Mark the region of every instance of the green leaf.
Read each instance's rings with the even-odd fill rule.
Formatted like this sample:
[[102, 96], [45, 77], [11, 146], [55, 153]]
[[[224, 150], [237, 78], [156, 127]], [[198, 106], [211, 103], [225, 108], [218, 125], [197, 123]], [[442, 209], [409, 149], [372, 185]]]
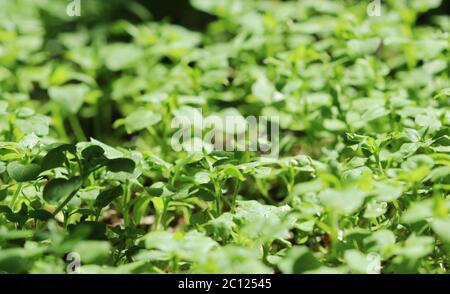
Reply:
[[83, 149], [81, 153], [83, 158], [89, 161], [92, 160], [96, 159], [103, 156], [105, 152], [103, 148], [97, 145], [92, 145]]
[[136, 166], [135, 162], [133, 160], [126, 158], [115, 158], [117, 159], [112, 159], [107, 162], [107, 167], [109, 171], [114, 172], [122, 172], [133, 173]]
[[245, 181], [245, 177], [243, 175], [239, 170], [239, 169], [232, 165], [227, 165], [222, 171], [223, 174], [227, 177], [235, 178], [241, 181]]
[[80, 110], [86, 96], [89, 91], [89, 87], [83, 84], [79, 84], [75, 85], [69, 85], [58, 87], [51, 87], [49, 90], [49, 94], [50, 98], [58, 104], [63, 110], [69, 114], [76, 114]]
[[117, 198], [121, 196], [123, 194], [123, 190], [121, 186], [119, 186], [106, 190], [102, 191], [97, 197], [95, 201], [94, 206], [100, 208], [106, 207], [108, 205]]
[[0, 213], [3, 213], [5, 216], [10, 222], [17, 223], [19, 228], [20, 228], [25, 224], [28, 219], [28, 208], [26, 204], [22, 202], [21, 208], [18, 212], [14, 212], [7, 206], [1, 205], [0, 208]]
[[110, 146], [92, 138], [90, 140], [92, 144], [99, 146], [105, 151], [105, 157], [109, 159], [112, 159], [119, 158], [123, 157], [123, 153], [120, 151]]
[[265, 104], [270, 104], [272, 101], [274, 97], [275, 93], [275, 88], [271, 82], [264, 76], [260, 76], [252, 86], [252, 93], [257, 99]]
[[232, 234], [233, 230], [237, 227], [237, 225], [233, 220], [234, 216], [230, 213], [223, 213], [222, 215], [209, 221], [205, 224], [205, 227], [208, 233], [208, 234], [212, 235], [216, 238], [220, 238], [224, 240], [228, 239]]
[[33, 210], [29, 212], [30, 219], [31, 218], [32, 218], [43, 221], [46, 221], [53, 218], [53, 214], [43, 209], [39, 209], [37, 210]]
[[44, 249], [42, 248], [5, 248], [0, 251], [0, 272], [13, 273], [25, 273], [30, 270], [33, 265], [35, 259], [43, 253]]
[[434, 203], [432, 199], [428, 199], [421, 201], [412, 203], [401, 216], [401, 221], [408, 224], [420, 221], [425, 220], [425, 219], [433, 216], [433, 203]]
[[283, 239], [288, 237], [290, 228], [293, 228], [296, 220], [295, 216], [290, 214], [292, 208], [287, 205], [278, 207], [270, 205], [265, 205], [253, 200], [249, 201], [237, 201], [237, 207], [234, 219], [234, 222], [240, 225], [240, 232], [248, 238], [259, 243], [264, 243], [271, 242], [277, 238]]
[[277, 265], [284, 274], [299, 274], [304, 273], [310, 271], [316, 270], [322, 265], [318, 260], [311, 252], [307, 247], [301, 246], [297, 246], [292, 248], [288, 251], [286, 255]]
[[88, 240], [84, 240], [79, 242], [72, 248], [71, 252], [77, 252], [82, 259], [83, 264], [105, 264], [108, 260], [111, 248], [111, 244], [109, 242], [105, 241]]
[[99, 167], [104, 166], [106, 165], [108, 161], [106, 157], [104, 156], [105, 152], [103, 148], [97, 145], [92, 145], [87, 147], [82, 150], [81, 154], [83, 158], [82, 162], [83, 170], [84, 173], [88, 174], [93, 170], [97, 169]]
[[144, 109], [140, 109], [133, 112], [126, 117], [124, 121], [125, 127], [128, 134], [130, 134], [147, 128], [157, 123], [162, 119], [161, 114], [152, 112], [152, 111]]
[[403, 246], [395, 251], [396, 253], [412, 260], [416, 260], [425, 256], [426, 256], [432, 252], [434, 247], [434, 238], [429, 236], [418, 236], [412, 233], [404, 243]]
[[38, 136], [44, 136], [48, 135], [49, 131], [49, 128], [51, 120], [49, 117], [43, 115], [37, 114], [32, 116], [25, 119], [17, 119], [15, 122], [15, 127], [21, 129], [23, 133], [28, 134], [34, 133]]
[[262, 262], [259, 251], [255, 248], [251, 248], [235, 245], [226, 245], [217, 250], [212, 251], [207, 254], [207, 258], [202, 259], [196, 263], [193, 269], [193, 273], [200, 273], [240, 274], [266, 274], [273, 273], [273, 270]]
[[139, 197], [135, 202], [133, 210], [133, 217], [134, 223], [138, 224], [140, 223], [142, 218], [146, 215], [151, 199], [150, 197]]
[[6, 198], [8, 194], [8, 190], [7, 188], [5, 189], [0, 189], [0, 202], [6, 199]]
[[7, 165], [7, 171], [10, 177], [16, 181], [17, 182], [26, 182], [34, 180], [38, 177], [41, 171], [41, 166], [37, 164], [32, 163], [28, 164], [23, 164], [19, 162], [15, 161], [17, 162], [12, 162]]
[[201, 188], [193, 195], [205, 201], [214, 201], [216, 198], [213, 192], [212, 193], [209, 189], [205, 189]]
[[440, 6], [442, 2], [442, 0], [411, 0], [409, 4], [413, 9], [419, 12], [424, 12], [434, 8], [436, 8]]
[[6, 164], [4, 162], [0, 161], [0, 174], [1, 174], [6, 171]]
[[89, 221], [84, 221], [84, 222], [72, 224], [67, 227], [68, 232], [70, 233], [68, 237], [69, 239], [73, 239], [77, 240], [81, 239], [90, 240], [104, 240], [106, 232], [106, 224], [101, 222]]
[[396, 182], [383, 181], [381, 182], [376, 182], [373, 184], [373, 188], [374, 189], [369, 192], [370, 194], [375, 196], [376, 200], [383, 202], [389, 202], [393, 201], [397, 199], [402, 195], [403, 191], [401, 184]]
[[394, 248], [396, 240], [396, 236], [393, 232], [389, 230], [382, 229], [371, 233], [373, 234], [364, 239], [364, 242], [368, 248], [370, 252], [378, 252], [383, 256], [390, 254], [390, 251]]
[[345, 251], [344, 257], [346, 262], [353, 273], [367, 274], [372, 273], [379, 273], [381, 269], [381, 262], [380, 257], [376, 254], [372, 254], [366, 255], [357, 250], [352, 249]]
[[151, 249], [160, 251], [167, 254], [170, 256], [177, 256], [182, 259], [191, 261], [202, 259], [209, 252], [218, 245], [215, 241], [210, 238], [205, 236], [202, 234], [195, 231], [190, 231], [185, 234], [181, 232], [174, 233], [168, 232], [153, 232], [149, 233], [142, 238], [145, 242], [146, 249]]
[[444, 241], [448, 243], [450, 243], [450, 217], [445, 217], [447, 218], [436, 218], [436, 219], [432, 221], [432, 227], [435, 233]]
[[367, 204], [363, 217], [368, 218], [374, 218], [379, 217], [386, 213], [387, 209], [387, 204], [386, 202], [382, 202], [372, 201]]
[[43, 192], [43, 196], [44, 200], [50, 203], [58, 203], [62, 199], [66, 199], [72, 195], [76, 193], [81, 186], [82, 182], [80, 177], [73, 177], [75, 178], [65, 179], [61, 178], [50, 180], [45, 186]]
[[365, 196], [363, 192], [357, 189], [353, 188], [348, 188], [350, 189], [342, 190], [326, 189], [320, 193], [319, 198], [325, 205], [331, 209], [336, 210], [341, 213], [347, 215], [352, 213], [356, 211], [363, 203]]
[[67, 158], [65, 154], [65, 152], [69, 152], [73, 154], [77, 153], [76, 152], [76, 148], [74, 145], [70, 144], [59, 144], [55, 147], [49, 150], [42, 160], [42, 170], [44, 171], [60, 167], [62, 167]]
[[211, 181], [210, 177], [210, 173], [205, 171], [199, 171], [201, 172], [197, 172], [194, 177], [196, 183], [199, 184], [206, 184], [210, 182]]
[[52, 169], [63, 166], [64, 163], [66, 159], [66, 157], [64, 153], [58, 149], [51, 149], [44, 157], [42, 161], [42, 170], [44, 171]]
[[104, 59], [105, 64], [108, 69], [112, 71], [116, 71], [127, 68], [140, 60], [143, 54], [141, 49], [135, 45], [123, 43], [114, 43], [116, 44], [106, 45], [101, 48], [101, 55]]
[[152, 196], [161, 196], [166, 185], [166, 183], [162, 182], [156, 182], [151, 185], [151, 186], [147, 188], [148, 193]]
[[348, 48], [353, 52], [358, 55], [360, 55], [373, 54], [379, 46], [381, 42], [381, 38], [370, 38], [368, 39], [360, 40], [354, 39], [350, 40], [347, 44]]

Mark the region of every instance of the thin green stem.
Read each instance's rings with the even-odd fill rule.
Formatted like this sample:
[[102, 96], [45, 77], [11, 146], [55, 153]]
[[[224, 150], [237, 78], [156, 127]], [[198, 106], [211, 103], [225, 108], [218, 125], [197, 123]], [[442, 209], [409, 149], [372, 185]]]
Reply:
[[263, 252], [263, 256], [262, 259], [263, 263], [267, 265], [268, 266], [273, 266], [268, 260], [268, 259], [270, 252], [270, 243], [266, 243], [262, 245]]
[[87, 141], [86, 137], [79, 121], [78, 117], [74, 116], [76, 115], [72, 115], [68, 118], [71, 127], [74, 133], [75, 137], [79, 142], [83, 142]]
[[13, 119], [10, 118], [8, 121], [9, 123], [9, 128], [7, 133], [6, 134], [6, 141], [11, 141], [13, 140], [14, 130], [14, 126]]
[[156, 212], [155, 223], [154, 221], [153, 231], [155, 231], [159, 230], [160, 223], [161, 219], [161, 215], [157, 213]]
[[330, 212], [329, 210], [329, 225], [331, 229], [331, 246], [332, 254], [333, 256], [337, 256], [337, 250], [338, 234], [339, 230], [338, 217], [337, 213], [335, 210], [331, 210]]
[[231, 210], [233, 212], [235, 211], [236, 207], [236, 201], [238, 193], [240, 188], [241, 183], [237, 178], [235, 181], [235, 185], [232, 197]]
[[221, 215], [221, 209], [222, 211], [221, 204], [221, 194], [220, 185], [216, 180], [214, 183], [215, 194], [216, 208], [216, 215], [217, 217]]
[[13, 211], [18, 197], [23, 187], [23, 183], [18, 183], [18, 185], [16, 189], [14, 195], [13, 193], [13, 197], [11, 201], [11, 208]]
[[55, 216], [65, 207], [76, 194], [78, 191], [78, 189], [77, 189], [68, 196], [56, 209], [53, 214]]
[[173, 274], [177, 273], [178, 269], [178, 258], [177, 256], [173, 256], [172, 259], [171, 266], [171, 270]]
[[66, 228], [67, 228], [68, 221], [71, 215], [71, 213], [70, 215], [67, 211], [63, 211], [64, 218], [63, 227]]
[[62, 116], [60, 108], [58, 106], [54, 105], [53, 109], [52, 107], [52, 112], [53, 124], [59, 135], [64, 141], [69, 141], [69, 137], [66, 131], [64, 124], [63, 116]]
[[124, 194], [122, 207], [123, 211], [124, 223], [125, 227], [128, 227], [129, 225], [129, 214], [130, 190], [130, 186], [129, 181], [126, 181], [125, 186], [125, 194]]
[[98, 208], [96, 212], [95, 218], [95, 222], [98, 222], [101, 214], [102, 210], [101, 208]]
[[385, 175], [384, 169], [383, 169], [381, 161], [379, 152], [377, 152], [375, 156], [376, 158], [377, 163], [379, 171], [382, 175]]
[[166, 216], [169, 204], [169, 199], [167, 198], [163, 198], [163, 204], [164, 202], [163, 211], [161, 215], [161, 222], [163, 226], [163, 229], [166, 230], [167, 228], [166, 220]]

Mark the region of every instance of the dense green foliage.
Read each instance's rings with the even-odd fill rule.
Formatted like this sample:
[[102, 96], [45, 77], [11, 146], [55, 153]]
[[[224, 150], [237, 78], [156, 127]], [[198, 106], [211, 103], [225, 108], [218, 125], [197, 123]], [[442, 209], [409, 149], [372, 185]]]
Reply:
[[[104, 17], [117, 1], [81, 1], [82, 17], [66, 16], [67, 1], [45, 0], [0, 1], [0, 273], [63, 273], [72, 259], [66, 258], [71, 251], [80, 255], [83, 273], [331, 273], [450, 273], [450, 151], [449, 16], [434, 16], [429, 22], [419, 24], [419, 17], [442, 2], [438, 0], [383, 0], [382, 16], [367, 16], [367, 1], [304, 0], [300, 1], [214, 0], [191, 0], [195, 8], [213, 16], [204, 30], [193, 30], [155, 19], [138, 2], [122, 1], [130, 18], [112, 20]], [[175, 152], [171, 146], [171, 121], [176, 115], [198, 113], [199, 107], [204, 115], [276, 116], [280, 118], [280, 158], [267, 160], [257, 152]]]

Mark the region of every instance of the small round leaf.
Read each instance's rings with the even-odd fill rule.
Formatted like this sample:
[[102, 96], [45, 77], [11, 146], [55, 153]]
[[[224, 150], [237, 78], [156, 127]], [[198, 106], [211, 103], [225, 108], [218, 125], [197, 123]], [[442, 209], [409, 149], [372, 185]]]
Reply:
[[136, 165], [134, 161], [130, 159], [126, 158], [116, 158], [118, 159], [113, 159], [108, 161], [107, 166], [108, 170], [114, 172], [123, 172], [132, 173], [134, 170]]
[[13, 179], [18, 182], [25, 182], [34, 180], [37, 178], [41, 171], [41, 166], [37, 164], [32, 163], [30, 164], [23, 164], [19, 162], [10, 162], [7, 167], [7, 171], [10, 177]]

